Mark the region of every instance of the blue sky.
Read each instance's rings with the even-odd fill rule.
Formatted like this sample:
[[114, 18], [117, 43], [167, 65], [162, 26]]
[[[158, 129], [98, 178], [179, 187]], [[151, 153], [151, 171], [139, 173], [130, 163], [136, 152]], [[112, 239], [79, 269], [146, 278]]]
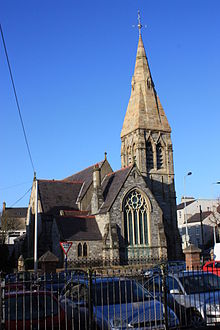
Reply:
[[[186, 194], [198, 198], [210, 198], [220, 196], [220, 185], [211, 185], [220, 179], [219, 127], [220, 57], [220, 0], [151, 0], [91, 1], [87, 0], [75, 1], [40, 0], [36, 1], [20, 0], [0, 0], [0, 17], [24, 122], [38, 178], [53, 179], [61, 179], [103, 159], [105, 150], [108, 154], [108, 159], [114, 170], [120, 169], [120, 133], [129, 98], [138, 40], [138, 30], [131, 25], [137, 24], [137, 10], [141, 10], [142, 24], [148, 26], [141, 31], [156, 88], [172, 129], [172, 137], [174, 152], [175, 180], [178, 203], [183, 193], [183, 177], [190, 170], [194, 174], [186, 179]], [[12, 205], [32, 186], [33, 172], [26, 148], [11, 84], [5, 56], [1, 39], [0, 44], [0, 105], [1, 113], [0, 148], [1, 152], [0, 173], [0, 206], [5, 199], [8, 207]], [[28, 195], [15, 206], [26, 206], [29, 199]]]

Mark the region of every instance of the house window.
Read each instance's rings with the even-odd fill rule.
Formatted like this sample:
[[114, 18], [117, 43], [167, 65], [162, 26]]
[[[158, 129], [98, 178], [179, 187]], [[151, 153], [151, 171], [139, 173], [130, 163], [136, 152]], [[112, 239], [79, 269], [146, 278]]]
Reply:
[[151, 142], [148, 141], [146, 145], [146, 155], [147, 169], [150, 170], [154, 168], [153, 153], [153, 151]]
[[159, 142], [156, 146], [156, 150], [157, 162], [157, 169], [159, 169], [163, 168], [163, 151], [162, 147], [160, 143]]
[[196, 226], [196, 236], [199, 236], [200, 234], [200, 227], [198, 226]]
[[86, 242], [82, 243], [80, 243], [82, 242], [78, 243], [77, 252], [78, 257], [87, 257], [88, 253], [88, 247]]
[[146, 199], [142, 194], [135, 190], [132, 190], [127, 196], [124, 203], [124, 230], [125, 240], [129, 245], [133, 245], [148, 244], [148, 211]]

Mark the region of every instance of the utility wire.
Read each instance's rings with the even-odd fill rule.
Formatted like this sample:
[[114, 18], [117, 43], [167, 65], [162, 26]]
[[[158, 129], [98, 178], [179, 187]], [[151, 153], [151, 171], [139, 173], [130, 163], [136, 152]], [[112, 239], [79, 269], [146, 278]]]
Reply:
[[15, 205], [21, 200], [31, 191], [32, 187], [30, 188], [29, 188], [27, 192], [21, 197], [10, 206], [8, 207], [13, 207]]
[[23, 185], [31, 182], [32, 181], [29, 181], [25, 182], [13, 185], [5, 187], [0, 187], [0, 191], [9, 189]]
[[32, 158], [28, 142], [23, 121], [19, 104], [17, 95], [14, 81], [10, 64], [9, 59], [5, 42], [3, 34], [3, 31], [0, 23], [1, 38], [2, 37], [3, 44], [6, 57], [9, 70], [14, 93], [16, 101], [18, 111], [21, 123], [24, 136], [26, 145], [27, 147], [28, 152], [32, 167], [33, 171], [34, 173], [35, 171], [34, 164]]

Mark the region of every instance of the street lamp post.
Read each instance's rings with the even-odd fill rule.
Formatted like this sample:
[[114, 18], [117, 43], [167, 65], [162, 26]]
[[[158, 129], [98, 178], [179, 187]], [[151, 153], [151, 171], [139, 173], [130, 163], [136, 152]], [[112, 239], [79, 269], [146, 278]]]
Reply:
[[[211, 188], [212, 186], [212, 207], [213, 217], [214, 215], [214, 201], [213, 203], [214, 198], [213, 185], [220, 185], [220, 181], [215, 181], [217, 182], [212, 183]], [[214, 223], [213, 231], [214, 241], [214, 246], [216, 243], [216, 233], [215, 228], [216, 230], [216, 226]]]
[[186, 207], [186, 177], [192, 175], [192, 172], [188, 172], [184, 177], [184, 218], [185, 222], [186, 234], [186, 246], [190, 245], [189, 244], [188, 226], [187, 220]]

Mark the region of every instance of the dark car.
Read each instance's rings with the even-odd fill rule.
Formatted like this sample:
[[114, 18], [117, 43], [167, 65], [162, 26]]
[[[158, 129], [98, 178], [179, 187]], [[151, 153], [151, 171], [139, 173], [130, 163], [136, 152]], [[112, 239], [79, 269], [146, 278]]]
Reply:
[[17, 273], [7, 274], [5, 277], [5, 290], [6, 292], [15, 291], [27, 290], [32, 289], [33, 284], [34, 285], [36, 277], [34, 273], [28, 272], [19, 272]]
[[32, 329], [63, 329], [66, 323], [65, 318], [65, 314], [63, 309], [60, 305], [57, 299], [50, 292], [32, 291], [23, 292], [5, 293], [5, 328], [11, 330], [18, 329], [16, 330], [25, 329], [27, 330]]
[[38, 284], [42, 290], [51, 291], [53, 291], [53, 293], [60, 293], [64, 287], [67, 282], [72, 279], [78, 279], [78, 277], [84, 277], [88, 275], [83, 271], [79, 270], [72, 270], [70, 271], [65, 271], [57, 273], [51, 273], [44, 274], [39, 277], [36, 282], [37, 286]]

